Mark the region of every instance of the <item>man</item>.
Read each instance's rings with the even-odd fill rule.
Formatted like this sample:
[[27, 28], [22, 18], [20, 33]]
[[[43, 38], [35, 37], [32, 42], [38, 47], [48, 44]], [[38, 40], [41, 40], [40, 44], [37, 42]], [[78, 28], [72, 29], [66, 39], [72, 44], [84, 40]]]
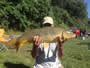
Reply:
[[76, 38], [80, 36], [80, 30], [75, 30]]
[[[32, 57], [36, 59], [36, 64], [35, 62], [34, 68], [63, 68], [63, 67], [60, 61], [59, 60], [58, 55], [62, 60], [62, 58], [64, 54], [64, 49], [63, 45], [64, 41], [63, 42], [59, 41], [57, 43], [53, 43], [43, 42], [43, 40], [41, 40], [39, 35], [35, 35], [37, 36], [34, 36], [33, 40], [33, 44], [32, 53], [31, 52]], [[53, 19], [50, 17], [46, 17], [44, 18], [43, 27], [49, 27], [53, 28], [54, 26]]]
[[54, 27], [53, 19], [50, 17], [46, 16], [45, 18], [44, 16], [43, 22], [44, 20], [43, 25], [44, 28], [45, 26], [48, 27]]

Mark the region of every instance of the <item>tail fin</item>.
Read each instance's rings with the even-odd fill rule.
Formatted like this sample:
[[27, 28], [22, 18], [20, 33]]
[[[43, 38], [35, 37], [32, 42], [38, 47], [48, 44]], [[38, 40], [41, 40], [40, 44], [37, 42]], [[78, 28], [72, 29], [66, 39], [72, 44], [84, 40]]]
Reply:
[[28, 40], [24, 40], [20, 42], [18, 38], [14, 39], [13, 39], [7, 42], [5, 45], [8, 47], [16, 46], [16, 52], [18, 52], [21, 47], [26, 44], [30, 44], [30, 41]]

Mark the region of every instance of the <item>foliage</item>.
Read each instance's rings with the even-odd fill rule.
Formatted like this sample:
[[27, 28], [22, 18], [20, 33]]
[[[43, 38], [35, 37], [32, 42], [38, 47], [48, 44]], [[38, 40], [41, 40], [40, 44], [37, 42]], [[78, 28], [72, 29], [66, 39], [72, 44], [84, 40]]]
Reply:
[[87, 5], [88, 4], [84, 3], [84, 0], [52, 0], [52, 5], [55, 5], [59, 6], [59, 7], [64, 9], [68, 11], [66, 12], [70, 12], [68, 13], [72, 16], [74, 16], [78, 18], [83, 18], [87, 17], [87, 13], [86, 9]]
[[[87, 4], [86, 3], [84, 3], [84, 0], [52, 0], [52, 4], [53, 6], [58, 6], [59, 8], [62, 8], [63, 10], [60, 9], [60, 11], [64, 11], [54, 15], [62, 16], [62, 18], [60, 19], [60, 17], [59, 17], [59, 19], [56, 20], [61, 20], [62, 21], [63, 20], [64, 23], [67, 24], [68, 26], [74, 26], [79, 28], [82, 28], [85, 29], [87, 26], [88, 22], [87, 22], [88, 17], [87, 17], [87, 10], [86, 10]], [[58, 10], [56, 13], [59, 12], [59, 9]], [[64, 16], [62, 16], [64, 12]], [[57, 9], [54, 9], [56, 11]], [[60, 14], [60, 13], [62, 13]], [[64, 18], [62, 19], [62, 18]], [[62, 15], [61, 15], [62, 14]], [[66, 22], [67, 22], [67, 23]], [[83, 26], [83, 27], [82, 27]]]
[[88, 22], [90, 22], [90, 18], [88, 18]]
[[55, 17], [54, 20], [55, 18], [55, 22], [57, 26], [63, 23], [64, 24], [66, 24], [68, 26], [73, 26], [74, 24], [74, 23], [72, 19], [67, 11], [58, 7], [53, 7], [53, 13]]
[[[40, 28], [40, 25], [41, 27], [43, 21], [43, 17], [47, 16], [51, 16], [54, 19], [56, 27], [57, 26], [61, 26], [63, 22], [64, 27], [65, 26], [69, 26], [67, 27], [75, 26], [80, 27], [80, 26], [83, 22], [86, 26], [87, 22], [87, 18], [86, 3], [84, 3], [84, 0], [44, 0], [46, 1], [40, 0], [0, 0], [0, 25], [2, 25], [6, 30], [10, 29], [24, 31], [28, 29], [36, 28]], [[83, 18], [84, 22], [82, 20]]]
[[15, 0], [17, 1], [9, 0], [5, 0], [3, 1], [4, 0], [0, 1], [0, 6], [1, 4], [0, 8], [1, 6], [0, 10], [1, 8], [0, 13], [0, 21], [1, 19], [0, 23], [3, 27], [4, 25], [4, 28], [15, 29], [22, 30], [22, 31], [28, 28], [35, 28], [39, 27], [43, 17], [48, 15], [48, 13], [50, 9], [50, 5], [47, 0], [46, 1], [38, 0]]

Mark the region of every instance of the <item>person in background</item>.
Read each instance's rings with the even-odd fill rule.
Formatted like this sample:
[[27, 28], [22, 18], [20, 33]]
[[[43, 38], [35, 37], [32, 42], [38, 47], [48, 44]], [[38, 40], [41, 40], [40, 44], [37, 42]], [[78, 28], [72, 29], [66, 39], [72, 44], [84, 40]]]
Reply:
[[75, 33], [76, 34], [76, 38], [80, 36], [80, 30], [75, 30], [74, 34]]
[[[42, 40], [41, 40], [39, 35], [35, 35], [37, 36], [34, 36], [33, 41], [33, 46], [31, 54], [34, 59], [35, 57], [35, 63], [34, 68], [64, 68], [59, 59], [60, 56], [61, 60], [64, 55], [64, 45], [63, 47], [64, 39], [63, 42], [59, 41], [55, 43], [42, 42], [44, 41]], [[53, 19], [52, 18], [47, 16], [48, 17], [44, 17], [43, 27], [49, 27], [53, 28], [54, 26]]]
[[85, 40], [85, 31], [81, 29], [80, 30], [80, 35], [82, 40]]
[[85, 37], [88, 38], [88, 32], [89, 31], [85, 30]]

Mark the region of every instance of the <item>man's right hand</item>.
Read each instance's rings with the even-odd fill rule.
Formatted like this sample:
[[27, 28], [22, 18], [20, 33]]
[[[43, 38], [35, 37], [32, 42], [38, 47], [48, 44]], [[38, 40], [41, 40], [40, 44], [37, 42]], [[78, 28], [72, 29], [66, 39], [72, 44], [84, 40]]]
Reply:
[[33, 44], [35, 47], [39, 47], [40, 43], [42, 43], [42, 40], [40, 40], [40, 36], [39, 35], [35, 35], [33, 39]]

